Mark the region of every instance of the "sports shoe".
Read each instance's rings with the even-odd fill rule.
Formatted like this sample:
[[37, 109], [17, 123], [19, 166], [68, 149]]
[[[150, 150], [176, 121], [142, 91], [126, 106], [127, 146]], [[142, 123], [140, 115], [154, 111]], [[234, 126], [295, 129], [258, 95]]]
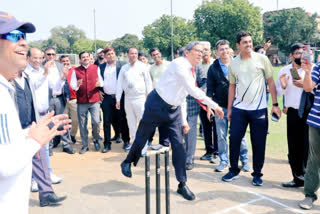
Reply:
[[233, 172], [229, 171], [227, 174], [222, 177], [222, 180], [226, 182], [231, 182], [233, 180], [237, 179], [239, 177], [238, 174], [234, 174]]
[[160, 144], [155, 144], [157, 145], [152, 145], [151, 148], [153, 150], [159, 150], [164, 146]]
[[219, 164], [216, 168], [215, 166], [215, 171], [218, 172], [223, 172], [228, 166], [228, 164], [224, 163], [220, 163], [220, 166]]
[[200, 156], [200, 160], [205, 160], [209, 161], [213, 159], [213, 154], [211, 153], [205, 153], [201, 158]]
[[313, 207], [313, 203], [315, 200], [313, 198], [309, 197], [306, 196], [304, 200], [299, 203], [300, 208], [307, 210], [309, 210]]
[[253, 179], [252, 184], [255, 186], [262, 186], [263, 185], [263, 181], [260, 176], [254, 176]]
[[250, 171], [250, 167], [248, 163], [246, 162], [247, 163], [242, 163], [242, 170], [246, 172], [249, 172]]
[[129, 152], [132, 146], [133, 145], [129, 143], [127, 147], [123, 150], [125, 150], [125, 152]]
[[148, 147], [148, 141], [143, 148], [141, 152], [141, 156], [143, 157], [146, 156], [148, 149], [149, 145]]
[[38, 192], [39, 190], [38, 185], [34, 179], [32, 179], [31, 184], [31, 192]]
[[62, 182], [62, 178], [59, 177], [52, 173], [50, 173], [50, 176], [52, 184], [58, 184]]
[[209, 162], [213, 164], [218, 164], [219, 163], [219, 159], [217, 155], [213, 155], [210, 161]]

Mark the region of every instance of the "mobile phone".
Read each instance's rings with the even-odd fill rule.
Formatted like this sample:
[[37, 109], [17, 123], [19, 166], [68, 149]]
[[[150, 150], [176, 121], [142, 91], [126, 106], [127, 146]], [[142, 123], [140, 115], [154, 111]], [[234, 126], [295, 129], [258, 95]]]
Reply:
[[271, 120], [275, 122], [279, 122], [279, 116], [278, 118], [277, 114], [273, 113], [272, 114]]
[[310, 49], [310, 45], [305, 45], [304, 48], [304, 54], [303, 52], [304, 59], [306, 64], [310, 64], [311, 62]]
[[297, 68], [291, 68], [290, 71], [291, 75], [294, 81], [295, 80], [300, 80], [300, 77], [296, 69]]
[[271, 42], [271, 38], [269, 37], [266, 38], [266, 43]]

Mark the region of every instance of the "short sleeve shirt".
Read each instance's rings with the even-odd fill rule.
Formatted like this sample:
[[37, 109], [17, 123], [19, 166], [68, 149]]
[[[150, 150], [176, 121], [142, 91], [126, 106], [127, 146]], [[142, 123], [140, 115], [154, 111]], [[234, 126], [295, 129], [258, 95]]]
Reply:
[[312, 81], [316, 83], [315, 93], [314, 102], [310, 112], [307, 119], [307, 124], [316, 128], [320, 128], [320, 83], [319, 85], [320, 79], [320, 62], [313, 67], [312, 75], [311, 73]]
[[230, 84], [236, 84], [236, 94], [233, 106], [240, 109], [249, 110], [255, 110], [267, 108], [266, 93], [266, 80], [273, 76], [273, 69], [271, 64], [268, 58], [264, 55], [253, 52], [252, 51], [250, 59], [241, 60], [241, 53], [233, 60], [231, 62], [229, 66], [229, 76], [228, 76]]

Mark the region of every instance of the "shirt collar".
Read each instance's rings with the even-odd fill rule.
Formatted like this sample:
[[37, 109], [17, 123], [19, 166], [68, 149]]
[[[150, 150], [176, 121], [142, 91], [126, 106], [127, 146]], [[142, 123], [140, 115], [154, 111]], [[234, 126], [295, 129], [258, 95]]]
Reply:
[[90, 65], [90, 64], [87, 66], [81, 64], [81, 66], [85, 68], [86, 70]]
[[11, 91], [15, 91], [14, 87], [9, 82], [5, 77], [0, 74], [0, 84], [1, 84], [7, 88], [7, 89]]
[[192, 71], [191, 70], [192, 66], [193, 67], [189, 61], [186, 57], [183, 57], [184, 60], [188, 68], [188, 70]]

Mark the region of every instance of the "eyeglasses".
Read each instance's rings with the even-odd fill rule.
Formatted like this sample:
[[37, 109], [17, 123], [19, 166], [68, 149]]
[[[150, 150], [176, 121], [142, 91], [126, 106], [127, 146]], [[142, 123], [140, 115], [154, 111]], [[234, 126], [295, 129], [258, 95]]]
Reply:
[[196, 51], [195, 52], [203, 54], [203, 50], [194, 48], [192, 50]]
[[295, 52], [292, 54], [297, 55], [302, 55], [304, 53], [302, 52]]
[[15, 30], [13, 31], [12, 31], [8, 33], [0, 35], [0, 38], [3, 39], [7, 40], [18, 43], [22, 37], [25, 41], [26, 39], [26, 33], [23, 32], [19, 30]]
[[57, 54], [53, 53], [46, 53], [47, 56], [55, 56]]

